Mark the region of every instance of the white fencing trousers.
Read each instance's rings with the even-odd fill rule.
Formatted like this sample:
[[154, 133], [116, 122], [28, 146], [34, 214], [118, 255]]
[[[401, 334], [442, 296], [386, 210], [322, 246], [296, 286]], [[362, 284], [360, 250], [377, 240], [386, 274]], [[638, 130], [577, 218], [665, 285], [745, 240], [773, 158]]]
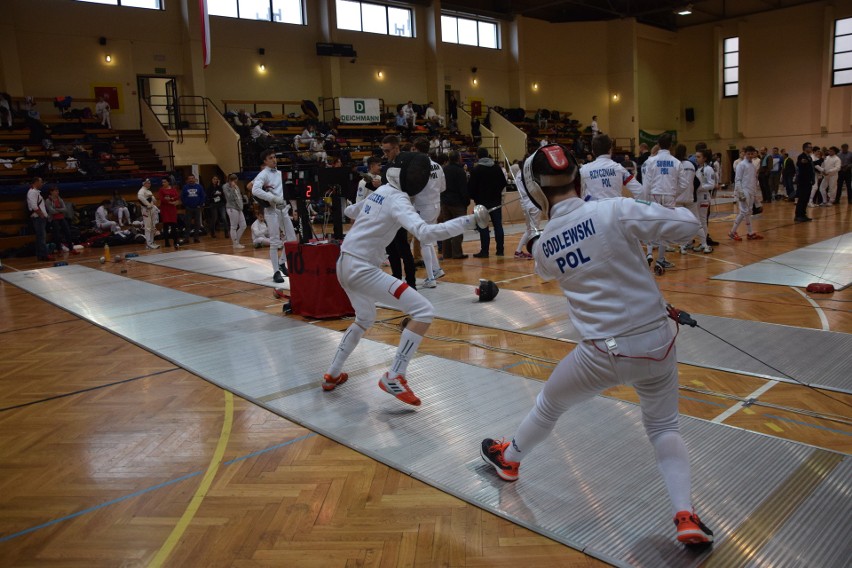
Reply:
[[146, 207], [142, 207], [142, 218], [146, 243], [150, 247], [154, 247], [155, 227], [155, 213], [153, 210]]
[[744, 189], [746, 199], [737, 201], [739, 211], [733, 225], [732, 232], [736, 233], [742, 221], [745, 220], [748, 234], [752, 234], [752, 223], [751, 225], [752, 210], [754, 203], [754, 195], [749, 191]]
[[644, 428], [655, 450], [656, 458], [668, 490], [674, 511], [691, 510], [690, 465], [685, 445], [679, 432], [678, 413], [678, 377], [672, 327], [667, 320], [661, 320], [637, 334], [614, 338], [618, 356], [611, 356], [604, 341], [583, 341], [557, 365], [539, 394], [533, 407], [516, 431], [511, 444], [506, 450], [505, 457], [508, 461], [520, 461], [550, 434], [560, 416], [572, 406], [589, 399], [606, 389], [623, 384], [632, 385], [639, 396]]
[[[671, 194], [651, 194], [651, 200], [665, 207], [670, 208], [674, 207], [676, 203], [675, 202], [676, 196]], [[657, 260], [664, 260], [665, 256], [665, 243], [657, 242], [648, 243], [647, 254], [652, 255], [654, 246], [658, 249]]]
[[[425, 242], [421, 241], [421, 255], [422, 255], [426, 272], [426, 279], [433, 279], [436, 272], [440, 269], [435, 242]], [[431, 225], [436, 224], [440, 211], [440, 205], [435, 206], [426, 206], [417, 208], [417, 213], [426, 223]]]
[[812, 190], [810, 198], [810, 203], [814, 203], [814, 199], [818, 190], [821, 195], [823, 203], [833, 202], [836, 191], [838, 176], [839, 175], [835, 174], [833, 175], [827, 175], [822, 178], [818, 185], [815, 185]]
[[230, 231], [230, 238], [234, 244], [238, 244], [242, 236], [246, 229], [246, 220], [243, 212], [235, 209], [227, 208], [226, 212], [228, 216]]
[[435, 313], [432, 304], [419, 293], [405, 283], [366, 261], [346, 253], [341, 253], [337, 263], [337, 276], [348, 297], [356, 313], [355, 322], [365, 330], [374, 324], [376, 316], [376, 304], [380, 302], [396, 306], [399, 310], [410, 315], [413, 320], [430, 324]]
[[533, 235], [539, 232], [539, 226], [541, 215], [541, 211], [536, 208], [528, 208], [523, 210], [525, 221], [526, 229], [520, 240], [516, 251], [521, 252]]
[[285, 211], [272, 207], [266, 207], [264, 210], [265, 221], [269, 230], [270, 240], [270, 260], [273, 267], [273, 272], [279, 270], [279, 265], [286, 265], [286, 255], [284, 249], [279, 250], [282, 244], [280, 233], [283, 228], [285, 235], [285, 242], [290, 242], [296, 240], [295, 230], [289, 216]]
[[[131, 219], [129, 209], [126, 207], [116, 207], [113, 211], [120, 225], [129, 224]], [[126, 219], [126, 223], [122, 223], [122, 219]]]
[[[699, 208], [700, 204], [697, 202], [687, 202], [677, 204], [687, 209], [696, 217], [700, 224], [700, 227], [697, 233], [697, 236], [701, 245], [706, 246], [706, 225], [707, 227], [706, 211]], [[692, 241], [692, 237], [682, 245], [691, 245]], [[703, 216], [703, 223], [701, 217]]]

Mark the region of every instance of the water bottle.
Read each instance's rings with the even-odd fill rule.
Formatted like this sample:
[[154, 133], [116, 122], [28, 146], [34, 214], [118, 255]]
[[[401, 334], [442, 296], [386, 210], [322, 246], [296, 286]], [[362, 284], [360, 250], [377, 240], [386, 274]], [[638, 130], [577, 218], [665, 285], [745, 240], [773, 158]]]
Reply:
[[112, 261], [109, 244], [105, 244], [104, 247], [104, 256], [107, 262], [111, 262]]

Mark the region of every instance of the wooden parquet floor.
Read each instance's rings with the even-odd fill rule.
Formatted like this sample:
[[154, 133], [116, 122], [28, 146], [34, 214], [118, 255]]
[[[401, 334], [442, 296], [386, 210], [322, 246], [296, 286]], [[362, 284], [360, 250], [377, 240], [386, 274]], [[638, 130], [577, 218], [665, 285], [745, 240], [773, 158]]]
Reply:
[[[0, 287], [0, 566], [111, 567], [115, 566], [460, 567], [587, 567], [605, 564], [468, 504], [226, 392], [152, 354], [5, 283]], [[851, 207], [815, 210], [816, 222], [793, 226], [790, 205], [771, 204], [756, 222], [766, 241], [721, 244], [713, 255], [671, 255], [678, 268], [657, 280], [667, 299], [688, 311], [821, 329], [818, 311], [792, 288], [709, 280], [713, 275], [849, 231]], [[724, 424], [848, 453], [852, 452], [852, 396], [829, 392], [831, 397], [801, 386], [779, 382], [756, 397], [757, 403], [729, 415]], [[545, 381], [554, 363], [572, 349], [572, 344], [505, 331], [437, 320], [420, 351]], [[762, 379], [681, 365], [681, 412], [712, 420], [768, 384]], [[285, 317], [269, 289], [135, 262], [129, 269], [129, 277]], [[500, 282], [503, 288], [557, 294], [559, 290], [531, 275], [532, 263], [495, 257], [444, 262], [448, 281], [474, 283], [481, 276]], [[814, 298], [832, 331], [851, 332], [850, 291]], [[393, 344], [398, 341], [398, 312], [379, 311], [384, 322], [367, 333], [368, 338]], [[97, 265], [97, 251], [68, 260], [118, 273], [118, 265]], [[200, 249], [233, 254], [226, 240], [205, 239]], [[45, 266], [29, 259], [6, 259], [6, 271]], [[633, 390], [617, 387], [604, 395], [635, 402]], [[336, 320], [316, 323], [332, 329], [344, 330], [349, 322]], [[711, 224], [711, 233], [720, 241], [728, 222]], [[247, 249], [238, 253], [264, 258], [267, 252]], [[467, 243], [465, 252], [476, 253], [476, 243]], [[507, 251], [518, 240], [507, 237]]]

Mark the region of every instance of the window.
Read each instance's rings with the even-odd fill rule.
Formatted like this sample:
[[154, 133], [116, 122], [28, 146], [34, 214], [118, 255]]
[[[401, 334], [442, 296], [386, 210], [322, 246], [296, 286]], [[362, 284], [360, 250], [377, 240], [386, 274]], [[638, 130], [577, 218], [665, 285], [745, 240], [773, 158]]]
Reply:
[[162, 0], [77, 0], [77, 1], [100, 4], [129, 7], [134, 7], [159, 10], [163, 8], [162, 4]]
[[832, 82], [833, 86], [852, 84], [852, 17], [835, 21], [832, 66]]
[[371, 3], [349, 0], [336, 0], [337, 22], [338, 29], [358, 31], [403, 37], [413, 37], [412, 22], [412, 13], [410, 9]]
[[495, 49], [500, 49], [497, 23], [446, 15], [441, 15], [442, 41], [446, 43], [453, 43]]
[[[207, 0], [209, 15], [255, 20], [305, 25], [305, 20], [303, 6], [303, 0]], [[128, 0], [120, 0], [124, 2]]]
[[733, 37], [724, 39], [723, 46], [723, 97], [734, 97], [738, 96], [739, 47], [739, 37]]

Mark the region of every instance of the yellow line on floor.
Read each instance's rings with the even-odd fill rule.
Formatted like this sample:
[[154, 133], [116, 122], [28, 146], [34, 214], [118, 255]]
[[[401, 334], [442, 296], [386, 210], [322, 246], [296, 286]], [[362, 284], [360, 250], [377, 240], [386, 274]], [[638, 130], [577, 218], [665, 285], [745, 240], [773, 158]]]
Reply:
[[159, 568], [167, 559], [183, 535], [195, 515], [207, 493], [218, 470], [232, 431], [234, 402], [232, 393], [225, 390], [225, 416], [219, 440], [213, 456], [205, 474], [199, 486], [184, 513], [154, 558], [149, 564], [148, 568]]

